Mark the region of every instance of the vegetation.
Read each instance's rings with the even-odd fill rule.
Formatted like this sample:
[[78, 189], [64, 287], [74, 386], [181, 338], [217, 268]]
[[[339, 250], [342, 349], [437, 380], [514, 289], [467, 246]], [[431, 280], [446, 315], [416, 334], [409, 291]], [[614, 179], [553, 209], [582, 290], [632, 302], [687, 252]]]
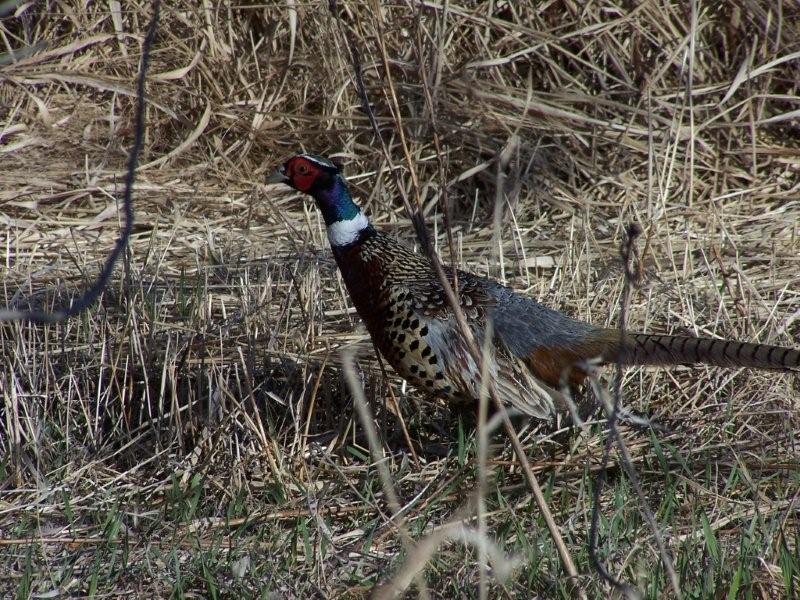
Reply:
[[[800, 346], [800, 129], [798, 125], [800, 11], [794, 3], [753, 0], [726, 3], [430, 1], [332, 2], [165, 2], [147, 81], [146, 139], [135, 188], [136, 223], [127, 254], [99, 303], [76, 318], [58, 324], [0, 323], [0, 597], [364, 597], [427, 557], [399, 531], [342, 370], [343, 353], [353, 352], [408, 533], [413, 542], [438, 541], [408, 597], [570, 597], [565, 572], [503, 434], [493, 434], [487, 470], [478, 471], [474, 416], [422, 397], [381, 367], [337, 276], [319, 214], [297, 194], [263, 181], [289, 155], [301, 151], [337, 156], [375, 225], [413, 243], [415, 234], [398, 194], [421, 197], [427, 224], [443, 260], [502, 280], [548, 304], [595, 323], [617, 325], [623, 280], [618, 248], [628, 222], [641, 224], [643, 279], [627, 311], [629, 329], [702, 334]], [[614, 452], [601, 500], [599, 555], [611, 574], [639, 588], [646, 598], [675, 597], [641, 507], [652, 508], [686, 598], [786, 598], [800, 595], [799, 394], [797, 376], [753, 371], [679, 368], [627, 370], [623, 385], [625, 406], [653, 417], [658, 429], [621, 429], [645, 495], [639, 499]], [[134, 126], [135, 84], [151, 3], [48, 1], [16, 4], [0, 23], [2, 305], [49, 310], [67, 304], [93, 282], [119, 231], [122, 184]], [[594, 486], [607, 432], [599, 416], [583, 430], [542, 431], [518, 421], [520, 436], [590, 599], [611, 593], [589, 561], [587, 544]], [[465, 542], [481, 516], [494, 560], [484, 577], [479, 546]], [[358, 93], [351, 49], [356, 51], [367, 96], [385, 146], [379, 143]], [[391, 395], [397, 398], [418, 462], [407, 444]], [[484, 511], [477, 500], [479, 475], [487, 477]]]

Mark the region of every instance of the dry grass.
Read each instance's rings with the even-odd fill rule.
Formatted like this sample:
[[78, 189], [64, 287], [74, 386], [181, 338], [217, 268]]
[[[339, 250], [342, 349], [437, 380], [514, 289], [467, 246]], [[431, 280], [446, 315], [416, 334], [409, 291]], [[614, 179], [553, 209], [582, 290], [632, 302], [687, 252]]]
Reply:
[[[792, 2], [699, 3], [694, 22], [685, 3], [425, 2], [384, 4], [339, 1], [335, 20], [324, 3], [166, 3], [148, 81], [147, 139], [136, 186], [136, 226], [127, 259], [97, 307], [61, 325], [1, 324], [0, 595], [27, 598], [41, 594], [162, 597], [360, 597], [409, 565], [339, 367], [343, 349], [355, 350], [410, 538], [441, 541], [423, 573], [430, 598], [479, 597], [480, 549], [463, 543], [472, 529], [441, 533], [454, 520], [475, 525], [476, 435], [464, 418], [383, 376], [335, 271], [318, 214], [295, 194], [262, 184], [265, 173], [298, 149], [341, 156], [356, 192], [377, 225], [413, 242], [412, 227], [397, 198], [398, 181], [410, 191], [413, 180], [399, 145], [403, 128], [429, 221], [444, 259], [502, 279], [549, 304], [597, 323], [615, 323], [622, 284], [617, 250], [625, 224], [637, 220], [645, 230], [646, 285], [633, 296], [629, 326], [640, 331], [683, 331], [800, 346], [800, 131], [798, 124], [800, 13]], [[134, 84], [149, 4], [64, 2], [27, 3], [0, 23], [0, 130], [3, 305], [46, 308], [67, 302], [90, 283], [119, 230], [117, 204], [132, 126]], [[623, 432], [669, 548], [686, 597], [789, 597], [800, 589], [798, 432], [800, 396], [795, 376], [707, 369], [631, 370], [625, 378], [625, 402], [667, 425], [662, 433]], [[487, 579], [489, 597], [568, 596], [558, 558], [502, 436], [494, 437], [485, 522], [494, 550], [517, 561], [508, 579]], [[585, 433], [522, 436], [590, 598], [609, 593], [589, 565], [586, 546], [592, 484], [605, 436], [599, 424]], [[614, 470], [603, 500], [600, 553], [612, 573], [640, 587], [647, 598], [673, 595], [627, 479]], [[380, 152], [353, 85], [346, 38], [360, 48], [366, 87], [392, 158], [391, 165]], [[422, 465], [413, 465], [394, 415], [383, 407], [390, 385], [398, 396]], [[385, 44], [401, 113], [392, 113], [378, 42]], [[446, 190], [455, 257], [449, 252], [440, 200]]]

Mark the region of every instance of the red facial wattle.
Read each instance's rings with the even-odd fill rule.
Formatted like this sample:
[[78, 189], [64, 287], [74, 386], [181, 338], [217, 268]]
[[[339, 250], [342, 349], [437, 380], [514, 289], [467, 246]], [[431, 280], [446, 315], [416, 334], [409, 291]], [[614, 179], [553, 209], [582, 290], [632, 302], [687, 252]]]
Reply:
[[287, 165], [287, 175], [295, 188], [300, 192], [308, 193], [317, 178], [318, 170], [313, 165], [301, 158], [296, 158]]

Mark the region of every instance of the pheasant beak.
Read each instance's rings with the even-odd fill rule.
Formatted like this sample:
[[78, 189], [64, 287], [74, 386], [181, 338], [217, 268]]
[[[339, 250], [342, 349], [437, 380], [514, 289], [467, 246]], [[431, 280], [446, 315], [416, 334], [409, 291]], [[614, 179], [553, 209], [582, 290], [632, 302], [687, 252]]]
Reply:
[[290, 181], [289, 177], [285, 173], [285, 167], [281, 166], [266, 179], [266, 183], [289, 183]]

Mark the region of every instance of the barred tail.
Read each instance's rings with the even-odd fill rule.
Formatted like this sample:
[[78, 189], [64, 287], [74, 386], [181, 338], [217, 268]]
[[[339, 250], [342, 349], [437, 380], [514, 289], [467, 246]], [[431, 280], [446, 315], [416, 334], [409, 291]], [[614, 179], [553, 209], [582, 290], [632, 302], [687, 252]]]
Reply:
[[[614, 351], [603, 357], [611, 362], [621, 359], [623, 363], [641, 365], [702, 364], [725, 367], [745, 367], [769, 369], [785, 369], [800, 368], [800, 351], [791, 348], [718, 339], [646, 334], [627, 334]], [[615, 331], [617, 340], [619, 340], [619, 333]], [[605, 330], [609, 333], [614, 330]]]

